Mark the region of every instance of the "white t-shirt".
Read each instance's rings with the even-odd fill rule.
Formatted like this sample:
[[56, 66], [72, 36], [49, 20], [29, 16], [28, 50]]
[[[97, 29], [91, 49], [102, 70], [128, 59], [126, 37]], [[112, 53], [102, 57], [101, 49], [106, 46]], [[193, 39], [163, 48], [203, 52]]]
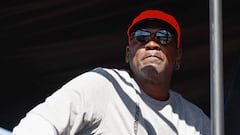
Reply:
[[144, 93], [126, 71], [122, 70], [101, 68], [97, 68], [89, 72], [87, 72], [73, 79], [52, 95], [46, 99], [46, 101], [33, 108], [20, 122], [13, 130], [13, 135], [95, 135], [175, 135], [210, 135], [210, 122], [208, 117], [196, 106], [186, 100], [180, 95], [170, 89], [170, 95], [168, 101], [161, 101], [155, 100]]

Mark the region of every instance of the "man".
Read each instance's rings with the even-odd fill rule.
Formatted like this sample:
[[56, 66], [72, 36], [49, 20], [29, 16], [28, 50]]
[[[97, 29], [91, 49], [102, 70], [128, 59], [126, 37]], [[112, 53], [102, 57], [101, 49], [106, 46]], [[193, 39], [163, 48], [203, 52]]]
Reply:
[[32, 109], [20, 122], [13, 130], [13, 135], [87, 135], [91, 134], [96, 135], [186, 135], [210, 135], [210, 131], [209, 118], [196, 106], [190, 103], [177, 93], [169, 89], [173, 71], [179, 69], [182, 52], [180, 44], [180, 28], [175, 18], [167, 13], [157, 10], [146, 10], [139, 14], [133, 21], [129, 27], [127, 32], [128, 36], [128, 44], [126, 48], [126, 61], [129, 65], [129, 72], [124, 70], [101, 68], [97, 68], [91, 71], [85, 73], [73, 79], [52, 95], [46, 99], [46, 101]]

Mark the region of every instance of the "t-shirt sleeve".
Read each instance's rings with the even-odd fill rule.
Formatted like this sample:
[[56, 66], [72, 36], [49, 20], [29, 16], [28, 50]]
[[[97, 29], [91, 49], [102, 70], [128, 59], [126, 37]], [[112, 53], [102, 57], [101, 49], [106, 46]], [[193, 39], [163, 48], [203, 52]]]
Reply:
[[[38, 115], [30, 114], [29, 113], [26, 117], [21, 120], [18, 126], [14, 127], [12, 134], [15, 135], [58, 135], [56, 130], [53, 125], [52, 125], [45, 119], [44, 119]], [[37, 126], [33, 126], [31, 125], [36, 125], [37, 122]]]
[[[55, 92], [50, 96], [42, 103], [33, 108], [26, 116], [24, 119], [26, 121], [30, 120], [29, 115], [36, 115], [40, 117], [44, 121], [48, 123], [54, 129], [55, 129], [58, 135], [69, 135], [70, 133], [74, 133], [81, 132], [81, 130], [86, 130], [87, 126], [94, 126], [99, 123], [101, 119], [101, 115], [95, 115], [96, 112], [100, 114], [104, 111], [104, 105], [99, 105], [100, 103], [105, 104], [107, 98], [105, 94], [100, 90], [107, 89], [110, 83], [102, 76], [94, 72], [88, 72], [75, 78], [66, 84], [61, 88]], [[37, 132], [43, 129], [39, 128], [37, 121], [30, 125]], [[24, 128], [24, 126], [21, 126], [21, 121], [19, 127]], [[53, 135], [55, 134], [50, 134]]]

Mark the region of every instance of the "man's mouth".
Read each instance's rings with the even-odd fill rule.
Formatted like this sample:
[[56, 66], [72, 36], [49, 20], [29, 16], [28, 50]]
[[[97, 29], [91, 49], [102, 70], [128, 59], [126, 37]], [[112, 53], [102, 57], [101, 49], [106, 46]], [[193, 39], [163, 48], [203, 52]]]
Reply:
[[162, 60], [162, 58], [160, 56], [152, 54], [150, 54], [145, 56], [144, 55], [143, 60], [146, 59], [148, 59], [149, 58]]

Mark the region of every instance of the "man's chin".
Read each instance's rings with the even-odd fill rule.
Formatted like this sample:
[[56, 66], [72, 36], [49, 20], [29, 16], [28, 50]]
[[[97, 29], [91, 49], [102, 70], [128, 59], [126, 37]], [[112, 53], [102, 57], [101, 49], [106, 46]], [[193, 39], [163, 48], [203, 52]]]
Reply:
[[143, 72], [143, 73], [151, 76], [156, 76], [157, 74], [157, 76], [161, 73], [161, 69], [160, 69], [159, 65], [157, 66], [153, 64], [145, 66], [140, 70]]

